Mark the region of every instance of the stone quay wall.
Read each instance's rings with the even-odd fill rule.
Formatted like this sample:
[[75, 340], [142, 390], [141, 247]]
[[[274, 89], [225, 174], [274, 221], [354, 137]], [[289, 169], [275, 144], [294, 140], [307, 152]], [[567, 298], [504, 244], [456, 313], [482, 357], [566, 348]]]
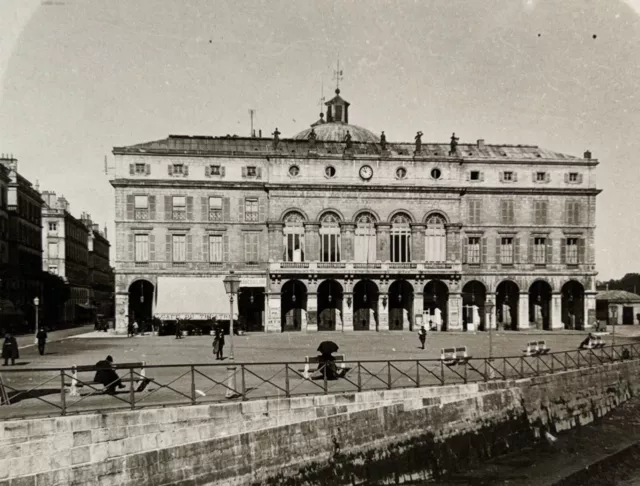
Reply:
[[435, 387], [165, 408], [0, 422], [0, 486], [149, 485], [313, 485], [370, 484], [431, 478], [456, 469], [467, 469], [478, 462], [528, 445], [547, 431], [555, 433], [598, 419], [640, 391], [640, 361], [635, 360], [527, 379]]

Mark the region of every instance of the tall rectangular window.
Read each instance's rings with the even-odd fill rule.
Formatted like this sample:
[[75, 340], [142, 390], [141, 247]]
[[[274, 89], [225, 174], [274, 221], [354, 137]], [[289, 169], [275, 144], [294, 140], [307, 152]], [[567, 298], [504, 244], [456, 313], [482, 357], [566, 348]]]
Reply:
[[172, 259], [174, 263], [186, 263], [186, 235], [172, 235]]
[[411, 262], [410, 241], [410, 230], [402, 228], [392, 228], [390, 238], [390, 244], [391, 262]]
[[258, 247], [259, 233], [244, 233], [244, 242], [245, 262], [259, 262], [258, 251]]
[[222, 197], [213, 196], [209, 198], [209, 203], [208, 201], [209, 207], [209, 221], [222, 221]]
[[546, 264], [546, 238], [542, 237], [535, 237], [534, 240], [533, 263], [538, 265], [542, 264]]
[[214, 263], [223, 262], [223, 241], [221, 235], [209, 235], [209, 254], [210, 262]]
[[51, 258], [58, 258], [58, 244], [56, 243], [50, 243], [52, 242], [48, 243], [48, 257]]
[[148, 235], [144, 234], [136, 234], [134, 244], [135, 242], [135, 262], [149, 262], [149, 242]]
[[580, 218], [580, 202], [575, 200], [568, 200], [565, 207], [566, 209], [566, 225], [578, 225], [581, 223]]
[[500, 263], [504, 265], [512, 265], [514, 262], [514, 237], [501, 237], [500, 254]]
[[320, 233], [321, 243], [321, 262], [340, 262], [340, 233]]
[[539, 225], [547, 225], [547, 201], [534, 201], [534, 224]]
[[149, 218], [148, 209], [148, 196], [140, 196], [136, 195], [134, 198], [134, 220], [145, 220]]
[[49, 230], [50, 232], [54, 232], [57, 231], [57, 222], [50, 222], [49, 225]]
[[481, 237], [469, 237], [467, 243], [467, 263], [472, 264], [480, 264], [481, 258], [481, 253], [480, 249]]
[[501, 224], [507, 225], [514, 224], [514, 200], [501, 200]]
[[469, 224], [475, 225], [480, 223], [481, 200], [477, 199], [473, 199], [468, 201], [468, 212]]
[[259, 214], [258, 199], [256, 198], [245, 199], [245, 222], [257, 222], [259, 219]]
[[135, 166], [135, 174], [141, 175], [146, 173], [146, 164], [142, 163], [136, 163]]
[[566, 264], [572, 264], [577, 265], [579, 262], [579, 247], [578, 238], [566, 238]]
[[186, 220], [186, 196], [173, 196], [172, 201], [172, 219], [175, 220], [182, 220], [180, 221]]
[[376, 261], [376, 231], [373, 224], [359, 224], [355, 229], [354, 252], [355, 261], [371, 263]]
[[284, 260], [290, 262], [300, 262], [304, 261], [304, 228], [300, 227], [301, 228], [285, 228], [293, 231], [285, 233], [285, 251]]

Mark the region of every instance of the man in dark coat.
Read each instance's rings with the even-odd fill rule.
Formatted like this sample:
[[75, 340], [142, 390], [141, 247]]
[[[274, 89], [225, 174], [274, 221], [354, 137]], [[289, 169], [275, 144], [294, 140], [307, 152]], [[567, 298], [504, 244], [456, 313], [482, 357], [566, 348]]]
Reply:
[[116, 387], [120, 388], [124, 388], [125, 386], [121, 381], [117, 373], [113, 368], [113, 359], [110, 355], [104, 360], [98, 361], [95, 366], [96, 366], [97, 370], [93, 381], [100, 383], [106, 388], [107, 393], [111, 394], [115, 393]]
[[15, 366], [15, 360], [19, 358], [19, 351], [17, 341], [10, 333], [6, 333], [3, 345], [2, 352], [2, 358], [4, 358], [4, 362], [3, 366], [8, 366], [8, 360], [11, 359], [11, 364]]
[[418, 332], [420, 342], [423, 350], [425, 349], [425, 345], [427, 333], [425, 327], [426, 326], [421, 326], [420, 330]]
[[216, 360], [223, 360], [223, 349], [225, 342], [223, 329], [221, 327], [217, 327], [215, 331], [214, 345], [214, 349], [216, 353]]
[[45, 347], [47, 339], [47, 332], [41, 327], [36, 335], [39, 354], [44, 356]]

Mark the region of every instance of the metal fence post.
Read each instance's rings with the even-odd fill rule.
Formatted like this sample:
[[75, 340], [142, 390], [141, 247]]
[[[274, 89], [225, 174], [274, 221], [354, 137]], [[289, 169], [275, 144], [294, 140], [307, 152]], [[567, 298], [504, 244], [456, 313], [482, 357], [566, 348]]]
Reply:
[[242, 391], [241, 389], [242, 395], [242, 400], [245, 401], [247, 400], [246, 395], [245, 373], [245, 365], [241, 363], [241, 385]]
[[488, 381], [489, 377], [488, 360], [485, 358], [483, 359], [484, 363], [484, 369], [485, 371], [484, 376], [484, 380], [485, 382]]
[[441, 384], [443, 385], [445, 384], [444, 367], [444, 363], [441, 359], [440, 363], [441, 373]]
[[392, 388], [391, 379], [391, 366], [390, 361], [387, 361], [387, 367], [388, 383], [387, 385], [389, 390], [393, 389]]
[[361, 392], [362, 390], [361, 375], [361, 364], [359, 360], [357, 363], [357, 382], [358, 392]]
[[66, 400], [65, 379], [65, 374], [64, 370], [60, 369], [61, 387], [61, 404], [62, 406], [61, 415], [66, 415]]
[[328, 393], [328, 386], [327, 375], [326, 362], [322, 365], [323, 378], [324, 394], [327, 395]]
[[416, 387], [419, 388], [420, 386], [420, 373], [419, 371], [420, 367], [419, 360], [416, 360]]
[[290, 396], [290, 392], [289, 373], [289, 366], [287, 362], [285, 365], [285, 394], [288, 399]]
[[197, 404], [196, 403], [196, 397], [195, 376], [195, 369], [194, 365], [191, 365], [191, 400], [193, 405]]
[[[134, 383], [132, 380], [130, 383], [130, 398], [131, 410], [135, 409], [135, 396]], [[133, 377], [134, 369], [130, 368], [130, 377], [133, 381]]]
[[468, 363], [465, 359], [464, 364], [464, 383], [467, 384], [468, 382], [467, 371], [468, 367]]

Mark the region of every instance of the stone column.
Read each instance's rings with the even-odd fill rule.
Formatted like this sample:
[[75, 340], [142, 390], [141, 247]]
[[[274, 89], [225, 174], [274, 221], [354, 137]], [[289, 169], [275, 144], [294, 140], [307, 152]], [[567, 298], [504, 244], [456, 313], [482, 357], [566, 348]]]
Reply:
[[462, 261], [461, 254], [460, 255], [461, 247], [461, 228], [462, 224], [457, 223], [446, 225], [446, 235], [447, 233], [446, 244], [447, 244], [446, 253], [447, 261], [458, 262], [458, 263]]
[[552, 295], [551, 305], [550, 326], [552, 330], [560, 329], [564, 329], [564, 323], [562, 322], [561, 303], [562, 295], [558, 292], [553, 292]]
[[115, 326], [115, 334], [122, 334], [126, 335], [127, 333], [129, 318], [128, 312], [129, 308], [129, 295], [127, 291], [119, 291], [116, 293]]
[[453, 292], [449, 294], [448, 307], [448, 330], [462, 331], [462, 323], [462, 298], [460, 292]]
[[[497, 318], [496, 297], [496, 293], [487, 293], [485, 303], [485, 314], [484, 319], [485, 317], [486, 330], [489, 330], [490, 328], [495, 331], [497, 328]], [[489, 303], [493, 304], [493, 308], [490, 314], [487, 310], [487, 304], [491, 304]]]
[[377, 223], [376, 225], [377, 233], [376, 231], [377, 253], [377, 260], [384, 262], [390, 261], [390, 235], [391, 223]]
[[265, 328], [265, 332], [282, 332], [282, 320], [281, 297], [281, 293], [276, 291], [277, 292], [268, 292], [267, 297], [267, 322]]
[[317, 293], [316, 289], [313, 289], [313, 291], [309, 290], [307, 296], [307, 325], [305, 331], [310, 332], [317, 332], [318, 328], [317, 324], [318, 320]]
[[423, 262], [425, 259], [425, 225], [421, 223], [411, 223], [411, 262]]
[[[422, 324], [428, 329], [428, 322], [424, 322], [423, 311], [424, 313], [424, 296], [423, 292], [419, 290], [418, 293], [414, 290], [413, 303], [413, 317], [414, 329], [418, 330]], [[414, 284], [414, 289], [417, 288], [419, 286]]]
[[[597, 326], [597, 321], [595, 318], [596, 300], [596, 296], [597, 292], [593, 291], [585, 291], [584, 296], [584, 328], [595, 327]], [[589, 322], [589, 311], [592, 311], [593, 316], [592, 318], [592, 322]]]
[[268, 222], [269, 246], [268, 257], [270, 261], [279, 262], [284, 259], [283, 234], [283, 230], [284, 224], [280, 222]]
[[317, 223], [305, 223], [305, 261], [311, 261], [311, 262], [320, 260], [320, 252], [319, 229], [320, 225]]
[[[353, 296], [351, 292], [344, 292], [342, 315], [343, 325], [342, 330], [346, 332], [347, 331], [353, 331]], [[351, 305], [348, 305], [348, 299], [351, 299], [352, 301]]]
[[355, 229], [356, 225], [352, 223], [340, 223], [341, 231], [341, 261], [355, 261], [354, 248], [354, 237]]
[[518, 330], [525, 330], [530, 328], [529, 317], [529, 292], [520, 292], [519, 296], [518, 309]]
[[[389, 331], [389, 317], [388, 294], [386, 290], [384, 291], [380, 291], [378, 301], [378, 306], [377, 310], [378, 318], [378, 331]], [[383, 307], [383, 299], [387, 298], [387, 305]]]

